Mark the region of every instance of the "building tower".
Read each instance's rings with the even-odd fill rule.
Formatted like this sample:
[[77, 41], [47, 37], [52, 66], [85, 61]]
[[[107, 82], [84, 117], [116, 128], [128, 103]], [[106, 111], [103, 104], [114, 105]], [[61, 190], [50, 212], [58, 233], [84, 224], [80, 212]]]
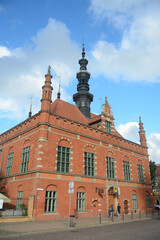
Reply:
[[143, 126], [143, 123], [141, 121], [141, 117], [139, 117], [139, 130], [140, 142], [142, 146], [147, 147], [147, 143], [145, 133]]
[[78, 78], [77, 91], [78, 92], [73, 95], [73, 100], [76, 104], [80, 111], [88, 118], [90, 118], [90, 105], [93, 100], [93, 96], [90, 92], [89, 94], [89, 86], [88, 82], [90, 78], [90, 74], [87, 70], [87, 67], [88, 61], [85, 57], [85, 53], [84, 42], [83, 44], [82, 53], [82, 57], [79, 61], [80, 66], [80, 70], [76, 75], [77, 80]]
[[53, 87], [50, 85], [52, 84], [51, 80], [52, 76], [50, 72], [51, 68], [52, 67], [48, 66], [48, 72], [45, 76], [45, 85], [42, 86], [42, 92], [41, 107], [41, 111], [43, 112], [47, 112], [49, 113], [50, 111], [52, 100], [51, 101], [52, 97], [52, 93]]

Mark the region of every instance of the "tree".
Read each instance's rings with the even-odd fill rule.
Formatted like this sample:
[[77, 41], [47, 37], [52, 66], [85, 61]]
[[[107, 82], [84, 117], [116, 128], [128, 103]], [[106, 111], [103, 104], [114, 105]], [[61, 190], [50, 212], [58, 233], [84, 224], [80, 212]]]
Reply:
[[156, 163], [155, 162], [150, 160], [149, 163], [150, 172], [151, 180], [151, 184], [153, 189], [155, 189], [156, 183], [156, 175], [155, 177], [156, 173]]

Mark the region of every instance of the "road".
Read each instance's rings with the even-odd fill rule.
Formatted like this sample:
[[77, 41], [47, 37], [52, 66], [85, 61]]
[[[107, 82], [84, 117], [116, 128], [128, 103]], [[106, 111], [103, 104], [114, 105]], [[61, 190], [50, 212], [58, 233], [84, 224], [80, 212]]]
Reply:
[[158, 219], [150, 219], [141, 221], [115, 224], [95, 227], [85, 228], [71, 228], [68, 230], [58, 232], [38, 233], [35, 234], [31, 233], [25, 235], [12, 237], [6, 237], [1, 239], [10, 240], [44, 240], [60, 240], [64, 239], [75, 240], [159, 240], [160, 238], [160, 218], [156, 218]]

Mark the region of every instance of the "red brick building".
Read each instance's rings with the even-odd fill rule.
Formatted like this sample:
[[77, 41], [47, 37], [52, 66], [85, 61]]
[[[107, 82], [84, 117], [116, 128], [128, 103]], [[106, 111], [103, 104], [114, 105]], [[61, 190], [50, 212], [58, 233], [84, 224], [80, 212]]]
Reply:
[[119, 202], [124, 212], [126, 213], [151, 210], [152, 206], [151, 195], [152, 191], [150, 177], [148, 153], [145, 132], [140, 118], [139, 125], [140, 144], [129, 141], [123, 138], [116, 130], [114, 124], [114, 120], [111, 108], [106, 98], [99, 116], [90, 112], [90, 104], [93, 100], [93, 96], [89, 91], [89, 83], [90, 73], [86, 71], [88, 62], [85, 56], [85, 51], [83, 45], [82, 53], [82, 57], [79, 61], [80, 66], [80, 70], [77, 74], [78, 83], [77, 88], [77, 93], [73, 95], [73, 100], [77, 103], [75, 106], [60, 99], [60, 92], [58, 92], [56, 100], [52, 103], [52, 93], [56, 94], [53, 90], [52, 86], [50, 68], [45, 76], [45, 82], [42, 88], [41, 110], [33, 116], [30, 115], [26, 120], [9, 130], [0, 135], [0, 145], [2, 148], [2, 154], [0, 155], [1, 169], [0, 192], [12, 199], [16, 199], [16, 207], [19, 208], [24, 199], [28, 199], [30, 195], [34, 196], [34, 206], [33, 217], [37, 220], [43, 220], [64, 219], [68, 217], [69, 211], [69, 182], [74, 181], [74, 193], [71, 194], [71, 214], [79, 218], [84, 217], [96, 216], [100, 213], [105, 216], [108, 212], [108, 208], [112, 203], [115, 211]]

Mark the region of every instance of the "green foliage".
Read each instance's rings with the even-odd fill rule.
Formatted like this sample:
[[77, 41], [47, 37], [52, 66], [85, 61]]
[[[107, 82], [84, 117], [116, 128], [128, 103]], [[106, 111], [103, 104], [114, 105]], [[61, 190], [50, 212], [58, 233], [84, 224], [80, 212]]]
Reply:
[[22, 203], [20, 207], [21, 207], [21, 210], [26, 210], [27, 208], [26, 204]]
[[150, 160], [149, 163], [150, 170], [151, 180], [152, 188], [155, 189], [156, 181], [155, 182], [156, 178], [155, 179], [156, 171], [156, 163], [155, 162]]

